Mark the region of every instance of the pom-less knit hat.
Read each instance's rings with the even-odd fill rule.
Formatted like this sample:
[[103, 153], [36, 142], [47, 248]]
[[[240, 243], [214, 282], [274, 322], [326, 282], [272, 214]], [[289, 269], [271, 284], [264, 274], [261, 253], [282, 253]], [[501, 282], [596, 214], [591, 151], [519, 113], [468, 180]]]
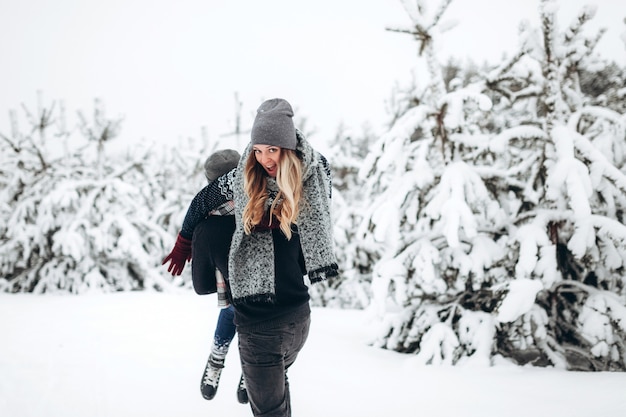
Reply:
[[258, 109], [251, 131], [251, 144], [257, 144], [270, 145], [288, 149], [295, 150], [297, 142], [295, 129], [293, 119], [294, 114], [291, 106], [285, 99], [275, 98], [263, 102]]
[[213, 153], [208, 157], [204, 164], [206, 178], [210, 183], [222, 175], [237, 167], [241, 155], [236, 150], [228, 149], [223, 149], [225, 150], [220, 150]]

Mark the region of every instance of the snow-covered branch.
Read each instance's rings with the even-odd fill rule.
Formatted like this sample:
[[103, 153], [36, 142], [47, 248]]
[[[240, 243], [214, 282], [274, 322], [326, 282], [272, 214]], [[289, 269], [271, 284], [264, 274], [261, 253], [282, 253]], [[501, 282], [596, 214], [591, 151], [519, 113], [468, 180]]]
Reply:
[[626, 193], [626, 175], [610, 163], [609, 162], [604, 155], [591, 144], [588, 139], [576, 132], [572, 132], [576, 149], [580, 151], [583, 156], [594, 168], [600, 172], [616, 186], [621, 192]]

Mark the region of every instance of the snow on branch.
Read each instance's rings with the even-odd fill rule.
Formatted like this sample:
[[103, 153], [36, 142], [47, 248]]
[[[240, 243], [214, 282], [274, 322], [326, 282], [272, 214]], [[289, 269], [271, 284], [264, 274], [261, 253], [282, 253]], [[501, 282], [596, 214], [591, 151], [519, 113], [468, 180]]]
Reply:
[[540, 96], [543, 92], [544, 76], [540, 63], [528, 55], [528, 50], [522, 49], [518, 54], [495, 70], [491, 71], [487, 77], [486, 84], [487, 87], [504, 95], [509, 101], [514, 102], [517, 100], [530, 97]]
[[514, 236], [520, 245], [518, 259], [515, 268], [517, 279], [527, 278], [531, 276], [537, 265], [540, 253], [540, 248], [551, 244], [546, 231], [546, 225], [534, 222], [522, 226], [518, 228]]
[[460, 344], [457, 336], [450, 326], [444, 323], [436, 323], [426, 332], [422, 338], [420, 345], [420, 350], [415, 359], [417, 361], [422, 364], [439, 365], [454, 365], [454, 352]]
[[598, 231], [598, 233], [611, 239], [615, 245], [626, 249], [626, 226], [618, 221], [603, 216], [593, 215], [589, 217], [591, 223]]
[[0, 138], [4, 140], [10, 147], [15, 153], [17, 153], [21, 151], [21, 147], [20, 147], [15, 143], [8, 137], [1, 133], [0, 134]]
[[488, 86], [492, 87], [503, 79], [508, 72], [512, 69], [514, 65], [518, 63], [522, 56], [524, 56], [527, 52], [526, 50], [522, 49], [494, 69], [487, 75], [486, 80]]
[[410, 260], [410, 267], [415, 271], [415, 275], [414, 279], [419, 283], [421, 289], [428, 294], [440, 294], [444, 292], [446, 288], [446, 283], [438, 272], [442, 260], [439, 252], [429, 238], [420, 238], [410, 245], [403, 251], [402, 255]]
[[542, 284], [539, 280], [525, 279], [517, 279], [504, 284], [507, 290], [506, 295], [497, 309], [497, 320], [501, 323], [507, 323], [516, 321], [520, 317], [530, 311], [534, 304], [538, 292], [544, 289]]
[[597, 5], [585, 5], [581, 10], [575, 19], [563, 33], [564, 43], [566, 48], [562, 53], [565, 59], [562, 67], [566, 68], [579, 63], [584, 58], [590, 56], [593, 52], [597, 44], [607, 30], [605, 29], [600, 29], [597, 35], [592, 39], [582, 38], [582, 28], [587, 23], [595, 16], [597, 9]]
[[442, 1], [439, 6], [432, 19], [432, 21], [430, 27], [433, 27], [438, 24], [441, 18], [447, 9], [450, 4], [452, 0], [442, 0]]
[[[477, 235], [478, 220], [480, 217], [475, 215], [471, 206], [475, 207], [477, 212], [497, 223], [500, 211], [498, 203], [490, 199], [489, 194], [480, 176], [470, 166], [463, 162], [454, 162], [447, 166], [435, 191], [434, 195], [424, 209], [424, 213], [433, 220], [440, 220], [442, 232], [446, 238], [448, 245], [453, 248], [458, 247], [460, 243], [459, 233], [462, 228], [466, 237], [471, 239]], [[478, 207], [483, 207], [479, 212]]]
[[626, 333], [626, 307], [612, 293], [602, 292], [594, 292], [587, 299], [578, 320], [581, 325], [581, 332], [585, 339], [590, 342], [592, 346], [591, 351], [596, 357], [608, 357], [619, 358], [619, 353], [613, 351], [619, 349], [619, 340], [614, 332], [615, 328], [622, 334]]
[[607, 159], [586, 137], [570, 129], [570, 131], [574, 141], [574, 145], [578, 151], [580, 151], [584, 158], [589, 161], [593, 168], [598, 170], [620, 190], [624, 193], [626, 193], [626, 176], [610, 162]]
[[419, 0], [399, 0], [414, 25], [419, 32], [425, 33], [439, 23], [441, 18], [452, 1], [453, 0], [441, 0], [434, 14], [430, 18], [430, 24], [426, 23], [427, 11], [427, 3]]
[[526, 126], [518, 126], [504, 130], [493, 138], [490, 142], [489, 148], [492, 152], [500, 154], [504, 152], [512, 140], [517, 139], [539, 140], [544, 141], [548, 139], [548, 137], [544, 130], [538, 127], [525, 125]]
[[577, 127], [583, 118], [586, 116], [601, 120], [605, 120], [616, 127], [617, 131], [615, 132], [618, 137], [624, 137], [626, 134], [626, 121], [622, 115], [608, 108], [596, 106], [585, 106], [571, 115], [568, 121], [568, 125], [572, 130], [577, 131]]
[[479, 86], [475, 84], [446, 94], [438, 101], [437, 106], [439, 108], [446, 106], [446, 112], [444, 120], [447, 129], [453, 130], [464, 125], [464, 113], [465, 103], [469, 101], [475, 102], [478, 106], [479, 110], [484, 112], [489, 111], [492, 107], [492, 102], [487, 96], [479, 91]]
[[597, 5], [585, 5], [579, 13], [575, 19], [570, 25], [564, 32], [564, 37], [566, 42], [571, 42], [580, 32], [583, 26], [594, 17], [597, 11]]
[[423, 28], [427, 26], [422, 19], [422, 14], [419, 8], [418, 2], [411, 0], [399, 0], [412, 22], [416, 27]]
[[388, 169], [391, 164], [404, 152], [404, 146], [418, 128], [428, 124], [426, 121], [431, 112], [430, 108], [426, 106], [420, 105], [410, 109], [400, 118], [396, 122], [393, 127], [378, 140], [373, 146], [373, 150], [369, 152], [359, 172], [359, 178], [365, 181], [375, 168], [381, 171]]
[[[426, 8], [424, 3], [407, 0], [400, 0], [407, 13], [412, 21], [414, 27], [411, 31], [401, 30], [401, 32], [410, 33], [419, 43], [419, 56], [425, 55], [428, 69], [431, 79], [430, 89], [432, 90], [435, 97], [441, 97], [445, 92], [445, 86], [441, 72], [441, 68], [435, 55], [437, 37], [434, 29], [437, 27], [441, 17], [445, 11], [451, 0], [443, 0], [432, 19], [429, 25], [425, 17]], [[449, 29], [447, 27], [439, 29]]]
[[589, 198], [592, 194], [592, 186], [587, 166], [574, 157], [574, 145], [572, 139], [573, 132], [569, 129], [563, 126], [555, 126], [552, 132], [552, 136], [557, 154], [557, 162], [550, 168], [546, 185], [547, 191], [546, 196], [556, 201], [562, 192], [569, 197], [569, 204], [577, 217], [582, 218], [591, 215], [591, 208], [589, 204]]

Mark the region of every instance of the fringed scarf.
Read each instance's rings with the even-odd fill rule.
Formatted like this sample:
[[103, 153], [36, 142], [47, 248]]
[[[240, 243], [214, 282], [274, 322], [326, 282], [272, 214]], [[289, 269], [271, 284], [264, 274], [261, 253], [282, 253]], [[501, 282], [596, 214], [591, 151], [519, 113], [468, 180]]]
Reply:
[[[330, 210], [331, 182], [329, 168], [325, 159], [312, 148], [301, 132], [297, 131], [298, 144], [296, 150], [303, 163], [303, 200], [300, 204], [300, 211], [296, 222], [308, 276], [311, 284], [339, 274], [333, 248], [332, 226]], [[251, 301], [273, 302], [275, 298], [274, 248], [271, 230], [255, 230], [249, 235], [244, 234], [242, 218], [243, 211], [249, 199], [244, 190], [243, 174], [246, 161], [251, 152], [252, 146], [250, 143], [242, 155], [238, 167], [226, 178], [231, 182], [222, 186], [231, 185], [235, 204], [236, 227], [232, 240], [229, 258], [229, 278], [234, 304]], [[271, 201], [278, 191], [276, 180], [269, 178], [268, 183], [268, 191]]]

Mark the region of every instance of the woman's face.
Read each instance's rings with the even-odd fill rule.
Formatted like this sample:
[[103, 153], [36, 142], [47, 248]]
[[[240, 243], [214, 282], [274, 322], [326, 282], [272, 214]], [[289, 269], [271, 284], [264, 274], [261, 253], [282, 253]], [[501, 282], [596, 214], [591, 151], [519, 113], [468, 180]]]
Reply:
[[258, 144], [253, 146], [253, 152], [258, 163], [264, 168], [268, 175], [272, 177], [276, 177], [277, 173], [278, 165], [281, 155], [281, 148], [276, 146], [268, 145], [262, 145]]

